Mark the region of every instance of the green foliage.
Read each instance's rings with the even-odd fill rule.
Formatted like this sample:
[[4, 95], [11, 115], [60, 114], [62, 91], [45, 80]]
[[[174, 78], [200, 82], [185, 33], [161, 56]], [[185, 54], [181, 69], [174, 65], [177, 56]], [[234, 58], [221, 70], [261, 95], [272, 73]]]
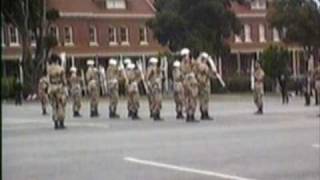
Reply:
[[230, 77], [225, 80], [226, 81], [226, 85], [229, 91], [232, 92], [249, 92], [251, 90], [250, 87], [250, 77], [248, 76], [232, 76], [234, 77]]
[[281, 48], [283, 47], [273, 46], [269, 46], [262, 54], [262, 65], [265, 72], [267, 76], [268, 76], [274, 80], [275, 80], [282, 74], [288, 74], [289, 72], [288, 68], [289, 66], [290, 55], [287, 49]]
[[268, 20], [272, 26], [277, 28], [281, 33], [285, 41], [297, 43], [301, 45], [306, 48], [320, 47], [320, 9], [317, 5], [313, 0], [276, 0], [278, 1], [273, 1], [272, 6], [268, 12], [267, 16]]
[[1, 97], [4, 99], [15, 97], [14, 96], [15, 91], [14, 90], [15, 85], [14, 81], [15, 82], [13, 77], [2, 77], [1, 80]]
[[177, 51], [184, 47], [188, 47], [196, 52], [207, 51], [208, 53], [218, 55], [228, 50], [228, 46], [225, 40], [230, 37], [232, 32], [238, 33], [241, 28], [240, 22], [235, 15], [230, 9], [231, 3], [232, 0], [196, 0], [198, 1], [190, 0], [155, 0], [155, 7], [157, 10], [155, 18], [150, 20], [148, 24], [153, 31], [155, 36], [162, 45], [168, 46], [171, 51]]

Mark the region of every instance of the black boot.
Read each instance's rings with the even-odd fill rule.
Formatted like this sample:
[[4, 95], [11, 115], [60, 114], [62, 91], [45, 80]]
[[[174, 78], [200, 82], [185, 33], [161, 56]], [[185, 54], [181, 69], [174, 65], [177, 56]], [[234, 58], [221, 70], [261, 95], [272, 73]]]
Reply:
[[133, 114], [132, 111], [128, 110], [128, 118], [132, 117]]
[[45, 108], [43, 108], [42, 111], [42, 115], [46, 115], [47, 113]]
[[60, 121], [59, 124], [59, 128], [61, 129], [65, 129], [66, 127], [64, 125], [64, 121]]
[[150, 111], [150, 116], [149, 114], [150, 118], [154, 118], [154, 115], [152, 111]]
[[205, 120], [206, 118], [205, 112], [201, 110], [200, 111], [201, 115], [200, 118], [201, 120]]
[[58, 121], [54, 121], [54, 128], [55, 130], [59, 129], [59, 126]]
[[90, 113], [90, 117], [95, 117], [95, 113], [94, 110], [91, 110]]
[[160, 116], [160, 112], [156, 112], [158, 113], [155, 113], [153, 117], [154, 119], [154, 121], [162, 121], [163, 120]]
[[204, 118], [201, 118], [201, 120], [213, 120], [213, 118], [209, 116], [209, 115], [208, 111], [204, 111]]
[[138, 113], [137, 111], [133, 112], [132, 113], [132, 120], [140, 120], [140, 116], [139, 118]]
[[80, 113], [78, 111], [74, 111], [74, 112], [73, 116], [76, 117], [81, 117]]
[[186, 122], [189, 122], [195, 123], [199, 122], [199, 121], [195, 119], [194, 114], [190, 115], [189, 116], [189, 121]]
[[191, 122], [191, 117], [188, 113], [186, 116], [186, 122]]

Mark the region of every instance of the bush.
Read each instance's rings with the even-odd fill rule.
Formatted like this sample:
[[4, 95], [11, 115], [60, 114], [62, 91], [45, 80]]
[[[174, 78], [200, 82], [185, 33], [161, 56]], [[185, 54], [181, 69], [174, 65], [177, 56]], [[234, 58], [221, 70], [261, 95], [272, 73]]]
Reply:
[[225, 78], [227, 89], [231, 92], [247, 92], [251, 91], [251, 86], [250, 77], [248, 76], [232, 76], [234, 77], [230, 77], [226, 79]]
[[15, 94], [15, 88], [14, 90], [15, 85], [14, 83], [15, 81], [13, 77], [2, 77], [1, 80], [1, 97], [4, 99], [13, 98]]

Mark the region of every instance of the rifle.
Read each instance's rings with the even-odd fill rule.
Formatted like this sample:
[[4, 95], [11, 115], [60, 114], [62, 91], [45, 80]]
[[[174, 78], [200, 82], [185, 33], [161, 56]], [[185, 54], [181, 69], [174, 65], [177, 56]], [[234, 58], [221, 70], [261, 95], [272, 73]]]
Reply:
[[252, 58], [251, 65], [251, 69], [250, 78], [251, 86], [251, 90], [254, 90], [255, 86], [255, 82], [254, 71], [254, 61]]
[[87, 87], [84, 73], [84, 71], [82, 68], [81, 72], [81, 76], [82, 86], [85, 96], [87, 95]]
[[140, 73], [143, 85], [145, 89], [147, 95], [149, 95], [149, 90], [147, 84], [146, 85], [144, 74], [142, 68], [142, 64], [141, 59], [140, 59], [137, 64], [138, 69]]
[[210, 56], [209, 58], [209, 63], [211, 67], [212, 71], [216, 73], [216, 76], [220, 83], [223, 87], [224, 89], [226, 86], [226, 85], [221, 76], [217, 71], [217, 68], [214, 62], [213, 61], [213, 60]]

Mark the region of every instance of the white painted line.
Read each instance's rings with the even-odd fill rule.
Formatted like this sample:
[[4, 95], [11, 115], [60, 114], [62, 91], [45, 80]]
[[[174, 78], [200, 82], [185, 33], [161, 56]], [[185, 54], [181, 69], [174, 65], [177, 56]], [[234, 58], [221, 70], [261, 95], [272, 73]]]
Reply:
[[312, 147], [316, 148], [320, 148], [320, 144], [313, 144]]
[[124, 160], [135, 163], [147, 165], [152, 166], [169, 169], [191, 173], [199, 174], [203, 175], [212, 176], [224, 179], [235, 180], [254, 180], [252, 179], [244, 178], [242, 177], [229, 175], [215, 172], [203, 170], [200, 170], [186, 167], [178, 166], [167, 164], [150, 161], [137, 159], [135, 158], [129, 157], [125, 157]]

